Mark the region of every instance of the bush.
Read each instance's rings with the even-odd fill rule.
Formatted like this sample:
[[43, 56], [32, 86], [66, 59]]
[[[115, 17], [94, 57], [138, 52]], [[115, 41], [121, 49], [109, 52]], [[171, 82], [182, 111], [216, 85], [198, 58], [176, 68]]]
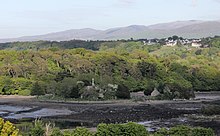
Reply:
[[192, 84], [190, 82], [186, 80], [181, 76], [176, 73], [172, 73], [167, 77], [165, 79], [165, 86], [169, 88], [171, 92], [173, 99], [176, 98], [184, 99], [188, 99], [194, 97], [194, 92], [192, 90]]
[[130, 93], [128, 89], [125, 85], [119, 85], [117, 90], [116, 93], [116, 97], [120, 99], [130, 99]]
[[0, 135], [3, 136], [18, 136], [19, 132], [18, 128], [17, 130], [16, 128], [11, 122], [7, 121], [5, 122], [1, 117], [0, 119]]
[[205, 128], [197, 127], [198, 128], [194, 128], [192, 132], [192, 136], [214, 136], [215, 135], [213, 130], [209, 128]]
[[33, 136], [44, 136], [45, 132], [45, 130], [41, 121], [39, 120], [35, 120], [35, 122], [34, 126], [30, 131], [30, 135]]
[[43, 88], [39, 82], [35, 82], [33, 85], [31, 92], [31, 95], [44, 95], [45, 93], [43, 89]]
[[135, 123], [129, 122], [131, 123], [123, 124], [100, 124], [98, 125], [97, 130], [96, 136], [147, 136], [149, 135], [144, 126], [142, 125], [140, 125]]
[[19, 90], [18, 95], [29, 96], [31, 93], [31, 91], [27, 89], [25, 89], [20, 91]]
[[63, 136], [63, 135], [60, 129], [58, 128], [54, 128], [52, 131], [51, 135], [49, 136]]
[[181, 125], [179, 126], [173, 127], [168, 130], [165, 128], [163, 128], [157, 131], [154, 135], [155, 136], [169, 136], [167, 135], [172, 136], [215, 136], [214, 132], [213, 130], [209, 128], [205, 128], [199, 127], [194, 128], [187, 126]]
[[146, 95], [152, 95], [150, 94], [154, 91], [155, 85], [156, 84], [152, 81], [148, 81], [146, 85], [145, 84], [144, 93]]
[[71, 134], [71, 136], [93, 136], [93, 132], [92, 134], [88, 129], [79, 127], [75, 129], [74, 129]]
[[169, 135], [169, 131], [165, 128], [161, 128], [161, 129], [157, 131], [154, 135], [155, 136], [165, 136]]
[[80, 90], [81, 96], [82, 99], [87, 100], [98, 100], [99, 95], [97, 91], [94, 87], [90, 88], [84, 88]]
[[68, 130], [64, 131], [62, 135], [56, 135], [59, 136], [94, 136], [94, 133], [90, 132], [88, 129], [80, 127], [78, 127], [72, 131]]
[[61, 81], [57, 83], [59, 84], [56, 84], [56, 94], [59, 96], [61, 96], [65, 98], [78, 98], [79, 96], [79, 90], [77, 86], [77, 81], [73, 78], [65, 78]]
[[189, 136], [191, 129], [189, 126], [185, 126], [181, 125], [182, 126], [178, 126], [176, 127], [170, 128], [169, 133], [169, 135], [173, 135], [184, 136]]

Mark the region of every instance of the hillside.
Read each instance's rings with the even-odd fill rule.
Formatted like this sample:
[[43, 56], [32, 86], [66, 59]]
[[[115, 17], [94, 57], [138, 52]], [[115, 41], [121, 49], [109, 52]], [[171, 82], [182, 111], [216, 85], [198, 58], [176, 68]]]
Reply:
[[68, 30], [60, 32], [45, 34], [46, 35], [28, 36], [18, 38], [2, 39], [0, 39], [1, 44], [2, 43], [6, 42], [23, 41], [36, 41], [40, 40], [57, 41], [64, 41], [76, 39], [87, 40], [109, 40], [126, 39], [130, 39], [131, 37], [136, 39], [145, 38], [161, 38], [168, 37], [174, 35], [176, 35], [188, 38], [196, 38], [207, 37], [211, 36], [220, 35], [220, 21], [201, 21], [191, 20], [189, 21], [180, 21], [160, 24], [150, 25], [151, 26], [137, 25], [133, 25], [125, 27], [113, 28], [105, 30], [97, 30], [89, 28], [81, 29], [76, 29]]

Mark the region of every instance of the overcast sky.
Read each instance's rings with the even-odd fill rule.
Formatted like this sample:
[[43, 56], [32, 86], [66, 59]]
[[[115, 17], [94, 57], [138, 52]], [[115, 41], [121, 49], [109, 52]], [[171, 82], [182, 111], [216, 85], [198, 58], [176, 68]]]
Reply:
[[114, 27], [133, 25], [147, 25], [166, 22], [186, 20], [220, 20], [220, 0], [0, 0], [0, 38], [18, 37], [22, 36], [42, 34], [71, 29], [87, 28], [102, 29], [106, 29]]

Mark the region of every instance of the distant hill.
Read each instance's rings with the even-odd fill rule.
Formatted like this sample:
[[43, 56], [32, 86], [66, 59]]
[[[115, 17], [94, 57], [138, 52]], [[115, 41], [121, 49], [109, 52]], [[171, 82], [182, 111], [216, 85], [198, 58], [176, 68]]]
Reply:
[[161, 38], [168, 37], [174, 35], [176, 35], [188, 38], [198, 38], [211, 36], [220, 35], [220, 21], [206, 21], [191, 20], [187, 21], [181, 21], [166, 23], [152, 25], [148, 26], [138, 25], [133, 25], [125, 27], [113, 28], [106, 30], [97, 30], [89, 28], [81, 29], [74, 29], [60, 32], [45, 34], [46, 35], [28, 36], [16, 38], [4, 39], [0, 39], [1, 43], [5, 42], [24, 41], [36, 41], [40, 40], [57, 41], [65, 41], [74, 39], [89, 40], [109, 40], [126, 39], [133, 38], [137, 39], [144, 38]]

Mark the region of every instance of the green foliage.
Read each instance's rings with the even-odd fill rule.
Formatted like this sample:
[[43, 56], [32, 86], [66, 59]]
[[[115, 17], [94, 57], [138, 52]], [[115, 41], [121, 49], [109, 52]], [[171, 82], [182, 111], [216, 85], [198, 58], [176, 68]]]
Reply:
[[31, 91], [27, 89], [25, 89], [23, 90], [18, 92], [18, 95], [27, 96], [31, 95]]
[[138, 63], [137, 66], [139, 69], [143, 77], [153, 78], [155, 76], [156, 72], [156, 64], [155, 63], [151, 63], [143, 61], [142, 61]]
[[[48, 133], [46, 134], [49, 136], [215, 136], [215, 134], [213, 130], [209, 128], [195, 127], [191, 127], [182, 125], [174, 127], [169, 128], [171, 129], [162, 128], [157, 131], [153, 133], [149, 134], [144, 126], [136, 123], [130, 122], [129, 123], [121, 124], [106, 124], [102, 123], [97, 126], [97, 131], [92, 133], [89, 129], [81, 127], [78, 127], [74, 129], [70, 130], [61, 130], [58, 128], [49, 129]], [[5, 123], [3, 119], [0, 119], [0, 134], [4, 133], [10, 134], [8, 135], [1, 135], [4, 136], [17, 136], [18, 134], [18, 129], [15, 128], [10, 122], [6, 122]], [[34, 125], [33, 127], [28, 135], [33, 136], [42, 136], [46, 135], [45, 129], [46, 131], [46, 129], [42, 122], [40, 120], [36, 120]]]
[[215, 134], [213, 130], [209, 128], [195, 127], [195, 128], [187, 126], [181, 125], [179, 126], [173, 127], [168, 130], [168, 129], [163, 128], [159, 130], [155, 133], [155, 136], [169, 136], [167, 135], [172, 136], [215, 136]]
[[[167, 47], [159, 45], [146, 45], [140, 40], [102, 41], [85, 41], [77, 40], [62, 42], [39, 41], [35, 42], [18, 42], [1, 44], [0, 49], [11, 49], [9, 50], [0, 50], [0, 94], [7, 95], [13, 94], [28, 95], [42, 95], [46, 93], [60, 96], [66, 98], [80, 98], [81, 92], [85, 92], [85, 95], [89, 94], [85, 89], [86, 86], [91, 86], [91, 79], [95, 78], [95, 87], [99, 89], [92, 90], [95, 98], [99, 93], [100, 89], [104, 90], [102, 94], [106, 94], [103, 99], [114, 99], [115, 94], [112, 90], [108, 88], [108, 84], [114, 84], [119, 85], [122, 83], [127, 87], [126, 91], [118, 91], [117, 96], [129, 98], [129, 91], [144, 91], [146, 95], [151, 93], [153, 88], [157, 88], [162, 94], [165, 99], [181, 98], [188, 99], [193, 97], [193, 91], [216, 91], [220, 90], [220, 54], [219, 37], [207, 38], [202, 39], [202, 43], [210, 45], [210, 48], [192, 48], [183, 46]], [[180, 39], [182, 37], [174, 36], [169, 39]], [[77, 84], [78, 81], [82, 81], [84, 84]], [[161, 44], [165, 41], [161, 38], [160, 42]], [[152, 84], [145, 81], [152, 81]]]
[[53, 127], [52, 132], [50, 136], [64, 136], [60, 129], [58, 128], [54, 128]]
[[213, 130], [209, 128], [205, 128], [197, 127], [198, 128], [194, 128], [192, 132], [192, 136], [215, 136], [214, 131]]
[[11, 122], [7, 121], [4, 121], [1, 117], [0, 119], [0, 135], [3, 136], [18, 136], [19, 134], [19, 130], [17, 129], [16, 128]]
[[62, 81], [57, 83], [56, 86], [56, 94], [59, 96], [61, 96], [65, 98], [78, 98], [79, 96], [79, 90], [76, 83], [76, 80], [72, 78], [64, 78]]
[[118, 88], [116, 92], [116, 97], [120, 99], [129, 99], [130, 97], [130, 92], [126, 86], [122, 84], [121, 84], [117, 86], [119, 87]]
[[88, 129], [80, 127], [78, 127], [72, 130], [73, 131], [69, 130], [66, 130], [63, 132], [58, 131], [60, 130], [56, 130], [57, 135], [50, 135], [53, 136], [94, 136], [96, 135], [88, 130]]
[[171, 75], [165, 78], [165, 86], [166, 86], [170, 89], [172, 97], [175, 98], [179, 98], [188, 99], [194, 96], [193, 92], [192, 91], [192, 84], [188, 81], [186, 80], [181, 76], [176, 73], [171, 73], [173, 74], [169, 74]]
[[97, 128], [97, 131], [96, 136], [147, 136], [149, 135], [146, 130], [144, 126], [134, 123], [130, 122], [131, 123], [123, 124], [99, 124]]
[[30, 135], [33, 136], [44, 136], [45, 135], [45, 131], [42, 121], [38, 120], [35, 120], [35, 122], [34, 126], [30, 131]]
[[93, 136], [93, 132], [92, 134], [88, 129], [79, 127], [75, 129], [71, 132], [71, 136]]
[[170, 128], [169, 133], [169, 135], [175, 135], [184, 136], [188, 136], [190, 134], [191, 128], [187, 126], [176, 126], [178, 127], [174, 127]]
[[154, 90], [156, 86], [155, 87], [155, 83], [151, 80], [148, 80], [145, 86], [144, 87], [144, 94], [147, 95], [151, 95], [151, 94]]
[[44, 95], [45, 93], [45, 92], [41, 84], [38, 82], [38, 81], [34, 83], [31, 91], [31, 95]]

